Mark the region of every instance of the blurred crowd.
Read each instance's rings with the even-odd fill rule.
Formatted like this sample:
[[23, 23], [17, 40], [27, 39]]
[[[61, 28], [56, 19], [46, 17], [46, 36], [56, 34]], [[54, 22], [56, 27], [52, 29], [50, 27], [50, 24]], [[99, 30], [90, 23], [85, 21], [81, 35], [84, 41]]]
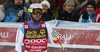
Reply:
[[30, 15], [28, 11], [30, 5], [34, 4], [35, 3], [40, 3], [42, 5], [43, 9], [42, 17], [41, 20], [44, 21], [55, 20], [53, 19], [68, 21], [76, 22], [87, 23], [99, 23], [100, 21], [100, 1], [98, 0], [0, 0], [0, 22], [25, 22], [30, 20]]

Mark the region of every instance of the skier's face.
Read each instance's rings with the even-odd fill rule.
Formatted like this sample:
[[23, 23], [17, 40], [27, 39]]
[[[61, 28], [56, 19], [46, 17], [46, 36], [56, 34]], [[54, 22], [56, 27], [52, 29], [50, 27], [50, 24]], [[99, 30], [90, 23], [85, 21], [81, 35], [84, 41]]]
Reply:
[[37, 14], [32, 14], [33, 18], [37, 21], [39, 21], [40, 20], [42, 15], [41, 16], [38, 12]]
[[87, 5], [87, 12], [89, 13], [93, 13], [95, 10], [93, 6], [91, 5]]

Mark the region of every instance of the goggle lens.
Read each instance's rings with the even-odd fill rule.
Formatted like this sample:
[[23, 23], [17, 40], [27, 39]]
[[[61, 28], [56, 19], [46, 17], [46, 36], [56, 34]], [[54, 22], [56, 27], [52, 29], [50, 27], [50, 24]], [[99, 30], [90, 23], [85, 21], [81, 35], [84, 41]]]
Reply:
[[33, 9], [33, 14], [35, 14], [39, 13], [40, 15], [44, 12], [43, 11], [42, 9]]
[[33, 9], [28, 9], [28, 12], [32, 12], [31, 13], [35, 14], [39, 13], [40, 15], [44, 12], [43, 11], [42, 9], [35, 9], [31, 10]]

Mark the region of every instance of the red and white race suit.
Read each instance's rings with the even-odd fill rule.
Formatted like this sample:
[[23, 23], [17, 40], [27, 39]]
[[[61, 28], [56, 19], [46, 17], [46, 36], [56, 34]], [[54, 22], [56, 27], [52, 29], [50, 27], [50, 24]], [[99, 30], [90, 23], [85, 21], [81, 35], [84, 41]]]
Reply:
[[[22, 43], [24, 43], [25, 51], [26, 52], [47, 52], [47, 46], [48, 38], [50, 42], [55, 45], [55, 44], [51, 35], [52, 29], [48, 23], [42, 21], [40, 27], [39, 28], [35, 28], [35, 29], [30, 27], [26, 21], [24, 24], [25, 25], [21, 25], [19, 29], [18, 27], [16, 38], [16, 47], [15, 48], [16, 52], [22, 52]], [[20, 31], [23, 29], [21, 27], [24, 27], [24, 32]]]

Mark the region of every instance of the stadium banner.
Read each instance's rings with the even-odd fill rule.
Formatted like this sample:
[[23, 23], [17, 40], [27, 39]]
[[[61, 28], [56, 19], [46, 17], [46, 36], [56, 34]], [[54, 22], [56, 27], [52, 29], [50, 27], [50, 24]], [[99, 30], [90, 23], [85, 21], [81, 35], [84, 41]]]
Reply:
[[[70, 45], [68, 46], [63, 46], [65, 47], [69, 47], [74, 48], [72, 47], [76, 48], [74, 47], [78, 48], [82, 48], [83, 47], [84, 49], [83, 45], [88, 46], [90, 46], [89, 48], [91, 48], [91, 46], [94, 46], [98, 49], [100, 49], [99, 47], [100, 45], [100, 24], [98, 23], [83, 23], [71, 22], [65, 21], [55, 20], [57, 21], [53, 20], [51, 21], [47, 21], [49, 24], [50, 22], [50, 24], [53, 29], [53, 30], [57, 30], [60, 34], [60, 37], [59, 38], [62, 44], [65, 45]], [[10, 45], [10, 43], [15, 43], [15, 41], [17, 29], [22, 23], [0, 23], [0, 45]], [[87, 48], [89, 47], [85, 47]]]

